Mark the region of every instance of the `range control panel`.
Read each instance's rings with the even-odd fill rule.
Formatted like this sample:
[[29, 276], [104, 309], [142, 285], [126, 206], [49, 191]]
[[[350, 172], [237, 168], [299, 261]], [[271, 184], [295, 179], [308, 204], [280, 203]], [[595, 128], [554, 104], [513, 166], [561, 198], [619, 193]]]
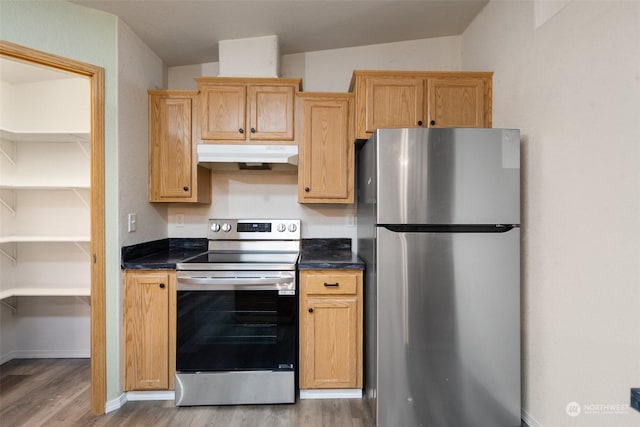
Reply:
[[208, 240], [300, 240], [300, 219], [261, 220], [229, 219], [208, 219]]

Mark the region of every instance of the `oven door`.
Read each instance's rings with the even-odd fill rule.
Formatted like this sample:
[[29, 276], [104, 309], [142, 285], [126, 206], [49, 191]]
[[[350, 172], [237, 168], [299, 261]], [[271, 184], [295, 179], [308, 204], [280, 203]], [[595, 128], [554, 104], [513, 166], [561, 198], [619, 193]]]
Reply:
[[277, 370], [293, 372], [297, 345], [296, 322], [296, 271], [250, 271], [236, 272], [214, 271], [178, 271], [177, 276], [177, 340], [176, 367], [178, 372]]

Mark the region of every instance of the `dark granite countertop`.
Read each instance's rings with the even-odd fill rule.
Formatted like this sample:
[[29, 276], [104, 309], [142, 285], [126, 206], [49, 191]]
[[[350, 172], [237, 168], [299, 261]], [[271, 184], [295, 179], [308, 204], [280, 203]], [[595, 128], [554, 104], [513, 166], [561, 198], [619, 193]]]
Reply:
[[[168, 238], [122, 247], [121, 255], [121, 268], [126, 269], [147, 269], [152, 270], [175, 269], [177, 263], [207, 250], [207, 238]], [[364, 262], [353, 253], [351, 247], [351, 240], [347, 238], [334, 238], [330, 239], [302, 239], [301, 246], [301, 253], [298, 263], [298, 269], [302, 270], [317, 269], [356, 269], [363, 270], [365, 266]]]
[[354, 269], [363, 270], [365, 267], [365, 263], [352, 252], [351, 243], [351, 239], [345, 238], [335, 238], [331, 239], [303, 239], [301, 254], [298, 263], [298, 270], [323, 269]]
[[207, 250], [207, 246], [208, 242], [206, 238], [168, 238], [122, 247], [121, 254], [121, 267], [124, 269], [175, 269], [177, 263], [203, 252]]

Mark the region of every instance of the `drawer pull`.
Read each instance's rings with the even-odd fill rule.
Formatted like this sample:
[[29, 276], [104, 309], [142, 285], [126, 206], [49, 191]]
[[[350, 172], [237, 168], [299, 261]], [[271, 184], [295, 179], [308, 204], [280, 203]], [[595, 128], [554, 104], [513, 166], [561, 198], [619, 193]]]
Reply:
[[324, 282], [324, 286], [327, 287], [337, 287], [339, 286], [339, 282], [331, 283]]

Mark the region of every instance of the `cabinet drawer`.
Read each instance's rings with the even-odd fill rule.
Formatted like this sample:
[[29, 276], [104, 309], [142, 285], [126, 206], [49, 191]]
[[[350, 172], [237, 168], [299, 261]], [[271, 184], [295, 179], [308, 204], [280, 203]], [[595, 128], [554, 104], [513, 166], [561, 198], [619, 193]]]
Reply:
[[306, 287], [306, 294], [344, 294], [355, 295], [357, 291], [357, 279], [355, 275], [350, 275], [346, 274], [342, 275], [338, 274], [333, 274], [329, 275], [311, 275], [307, 276]]

